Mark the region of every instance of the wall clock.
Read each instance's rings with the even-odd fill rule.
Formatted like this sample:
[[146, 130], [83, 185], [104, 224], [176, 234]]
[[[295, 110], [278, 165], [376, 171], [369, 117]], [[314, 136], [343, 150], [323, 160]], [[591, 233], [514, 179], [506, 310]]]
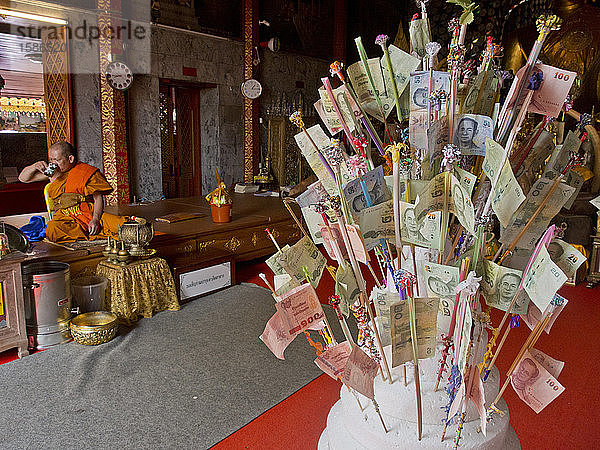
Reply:
[[131, 85], [133, 80], [133, 75], [131, 71], [127, 65], [123, 63], [118, 61], [114, 61], [109, 64], [106, 69], [105, 75], [108, 83], [113, 89], [124, 90], [128, 89]]
[[241, 88], [242, 93], [246, 98], [251, 99], [256, 99], [261, 95], [262, 91], [262, 85], [258, 80], [254, 79], [248, 79], [242, 83]]

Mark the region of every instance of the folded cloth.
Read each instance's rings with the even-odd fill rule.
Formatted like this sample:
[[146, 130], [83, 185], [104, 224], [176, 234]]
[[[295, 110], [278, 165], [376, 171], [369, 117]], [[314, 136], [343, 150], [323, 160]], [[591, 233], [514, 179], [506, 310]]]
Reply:
[[29, 223], [20, 228], [20, 229], [30, 242], [34, 242], [43, 240], [46, 235], [46, 226], [44, 218], [41, 216], [31, 216]]

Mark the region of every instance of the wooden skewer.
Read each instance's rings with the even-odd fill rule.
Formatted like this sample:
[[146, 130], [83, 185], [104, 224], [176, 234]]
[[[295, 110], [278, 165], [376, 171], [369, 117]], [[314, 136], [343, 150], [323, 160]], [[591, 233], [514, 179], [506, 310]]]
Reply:
[[414, 298], [411, 294], [408, 299], [409, 312], [410, 318], [410, 324], [412, 347], [413, 355], [414, 375], [417, 407], [418, 429], [418, 440], [422, 440], [422, 405], [421, 392], [418, 355], [417, 344], [416, 317], [416, 310]]

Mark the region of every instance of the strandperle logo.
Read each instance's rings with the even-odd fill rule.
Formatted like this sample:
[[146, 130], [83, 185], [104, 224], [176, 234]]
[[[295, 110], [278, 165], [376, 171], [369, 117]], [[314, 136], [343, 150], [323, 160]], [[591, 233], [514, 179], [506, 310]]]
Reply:
[[[138, 23], [134, 23], [130, 20], [121, 25], [102, 26], [101, 27], [96, 24], [90, 24], [84, 19], [82, 23], [75, 27], [67, 25], [64, 26], [69, 39], [74, 39], [87, 40], [90, 44], [101, 37], [108, 39], [123, 40], [131, 40], [135, 39], [142, 40], [147, 39], [149, 35], [147, 27]], [[26, 38], [41, 39], [43, 34], [47, 32], [49, 40], [58, 40], [62, 34], [62, 28], [54, 25], [31, 26], [20, 26], [16, 27], [16, 34], [21, 37]], [[23, 50], [32, 51], [42, 51], [42, 44], [40, 43], [37, 49], [24, 49], [28, 45], [36, 46], [36, 43], [29, 42], [22, 44]], [[44, 50], [53, 50], [52, 47]]]

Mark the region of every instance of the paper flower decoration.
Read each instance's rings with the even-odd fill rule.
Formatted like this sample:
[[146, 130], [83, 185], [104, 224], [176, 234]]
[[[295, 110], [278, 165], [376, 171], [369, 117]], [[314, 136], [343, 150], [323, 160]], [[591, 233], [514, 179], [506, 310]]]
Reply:
[[365, 158], [360, 155], [354, 155], [349, 158], [347, 163], [352, 174], [357, 178], [362, 177], [363, 174], [367, 172], [367, 167]]
[[298, 110], [291, 114], [289, 118], [290, 121], [299, 128], [304, 128], [304, 123], [302, 117], [302, 112]]
[[343, 67], [343, 63], [342, 63], [338, 61], [334, 61], [330, 66], [330, 72], [332, 77], [334, 76], [338, 76], [341, 81], [344, 81], [344, 77], [342, 71]]
[[232, 203], [232, 199], [230, 194], [228, 192], [225, 183], [221, 179], [217, 170], [216, 172], [217, 188], [210, 193], [205, 197], [209, 204], [217, 206], [221, 206]]
[[381, 34], [382, 35], [378, 35], [375, 40], [375, 44], [378, 45], [382, 46], [383, 49], [389, 38], [387, 35]]
[[446, 144], [442, 150], [443, 154], [443, 158], [441, 163], [441, 167], [451, 167], [459, 158], [461, 154], [459, 149], [456, 145], [452, 144]]

